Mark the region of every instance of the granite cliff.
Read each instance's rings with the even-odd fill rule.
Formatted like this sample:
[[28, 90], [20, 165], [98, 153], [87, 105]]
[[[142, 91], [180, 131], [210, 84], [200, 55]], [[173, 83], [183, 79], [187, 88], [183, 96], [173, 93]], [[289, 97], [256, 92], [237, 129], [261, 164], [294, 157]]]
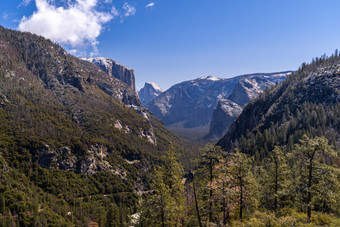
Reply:
[[138, 93], [140, 100], [143, 106], [147, 106], [147, 104], [151, 102], [153, 100], [160, 94], [164, 91], [156, 84], [152, 82], [146, 82], [144, 86]]
[[125, 83], [134, 91], [135, 91], [135, 79], [134, 70], [119, 63], [111, 59], [102, 57], [97, 57], [95, 58], [80, 58], [81, 60], [93, 63], [99, 67], [105, 72], [111, 76], [115, 78], [120, 80]]
[[212, 117], [211, 124], [210, 122], [209, 134], [205, 136], [205, 139], [209, 139], [213, 140], [221, 138], [226, 132], [232, 123], [239, 115], [242, 111], [242, 107], [239, 105], [227, 99], [220, 99], [216, 108], [214, 109]]

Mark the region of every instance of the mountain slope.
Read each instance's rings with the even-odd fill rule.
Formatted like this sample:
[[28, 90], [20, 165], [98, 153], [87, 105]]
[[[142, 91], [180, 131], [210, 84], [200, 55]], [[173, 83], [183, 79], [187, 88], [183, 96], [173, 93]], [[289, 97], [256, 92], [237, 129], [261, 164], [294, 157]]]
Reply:
[[144, 86], [138, 93], [140, 99], [143, 106], [147, 106], [148, 103], [155, 99], [158, 95], [162, 93], [163, 91], [158, 85], [152, 82], [146, 82]]
[[232, 101], [242, 106], [249, 100], [256, 95], [267, 86], [272, 85], [284, 79], [290, 72], [282, 72], [284, 73], [262, 74], [257, 74], [245, 75], [227, 79], [222, 79], [212, 76], [204, 77], [189, 81], [186, 81], [175, 85], [155, 98], [148, 106], [149, 110], [162, 120], [166, 126], [179, 128], [208, 128], [210, 122], [212, 118], [212, 114], [220, 99], [227, 99], [234, 93]]
[[[11, 200], [10, 188], [6, 187], [0, 189], [0, 198], [5, 198], [5, 211], [0, 210], [10, 221], [13, 214], [20, 225], [33, 225], [35, 218], [48, 210], [53, 210], [55, 216], [64, 220], [70, 220], [77, 225], [83, 225], [88, 219], [105, 220], [101, 217], [110, 204], [121, 204], [120, 212], [126, 223], [128, 214], [137, 208], [137, 194], [141, 194], [148, 189], [150, 180], [149, 170], [162, 162], [161, 154], [173, 143], [177, 152], [183, 152], [182, 141], [173, 133], [164, 127], [159, 120], [142, 107], [136, 92], [123, 82], [109, 75], [91, 63], [85, 62], [67, 53], [59, 46], [40, 36], [9, 30], [0, 26], [0, 154], [5, 164], [16, 173], [10, 176], [10, 181], [16, 182], [18, 174], [23, 175], [24, 182], [28, 181], [34, 190], [42, 190], [45, 196], [37, 197], [34, 204], [40, 204], [46, 208], [32, 207], [20, 207], [21, 200]], [[76, 212], [72, 216], [72, 220], [66, 215], [69, 210]], [[45, 201], [44, 197], [49, 198], [49, 202]], [[81, 207], [87, 207], [84, 211]], [[29, 198], [29, 194], [24, 194]]]
[[337, 54], [329, 58], [323, 58], [317, 59], [309, 65], [305, 64], [295, 73], [290, 76], [280, 84], [272, 88], [267, 90], [245, 107], [242, 113], [233, 124], [225, 135], [217, 144], [227, 150], [231, 150], [238, 145], [243, 152], [253, 154], [255, 153], [258, 159], [263, 158], [273, 148], [275, 144], [284, 145], [288, 144], [288, 149], [292, 149], [293, 145], [301, 139], [303, 134], [307, 134], [310, 136], [326, 136], [336, 148], [339, 148], [340, 136], [340, 58]]

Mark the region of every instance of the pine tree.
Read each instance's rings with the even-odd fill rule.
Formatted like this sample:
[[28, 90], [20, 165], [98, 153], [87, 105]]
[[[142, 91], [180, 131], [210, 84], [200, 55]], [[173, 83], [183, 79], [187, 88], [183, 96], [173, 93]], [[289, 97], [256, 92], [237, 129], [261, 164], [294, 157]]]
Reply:
[[197, 173], [195, 175], [195, 180], [196, 184], [200, 190], [198, 190], [199, 204], [199, 209], [202, 209], [202, 214], [201, 216], [205, 218], [205, 222], [210, 223], [208, 222], [213, 222], [216, 217], [216, 211], [214, 199], [213, 188], [213, 183], [216, 177], [217, 173], [215, 166], [219, 161], [222, 156], [222, 150], [217, 146], [211, 144], [207, 144], [201, 151], [202, 152], [200, 158], [198, 165]]
[[222, 220], [223, 226], [230, 222], [231, 216], [235, 213], [237, 206], [237, 194], [235, 188], [235, 182], [236, 180], [232, 174], [231, 169], [231, 162], [227, 157], [223, 157], [215, 167], [216, 172], [216, 176], [211, 185], [211, 187], [213, 190], [213, 201], [219, 205], [220, 203], [222, 210]]
[[176, 160], [173, 149], [169, 149], [164, 157], [165, 164], [164, 166], [160, 166], [154, 169], [154, 180], [151, 185], [154, 191], [152, 196], [148, 198], [144, 201], [141, 219], [141, 223], [148, 226], [181, 226], [183, 222], [183, 219], [186, 213], [185, 210], [184, 190], [184, 186], [182, 180], [182, 168]]
[[106, 222], [105, 226], [108, 227], [116, 227], [120, 226], [120, 213], [116, 204], [111, 204], [111, 205], [107, 211], [106, 218]]
[[230, 173], [234, 178], [233, 186], [237, 194], [237, 198], [239, 211], [239, 217], [242, 221], [244, 214], [244, 208], [246, 207], [250, 210], [256, 208], [258, 204], [258, 200], [257, 191], [258, 186], [256, 181], [252, 173], [251, 159], [245, 154], [239, 152], [237, 148], [231, 156], [229, 160]]
[[267, 173], [267, 178], [265, 181], [265, 190], [267, 207], [275, 211], [280, 207], [284, 207], [284, 199], [287, 198], [290, 182], [289, 178], [290, 174], [284, 153], [283, 152], [281, 147], [275, 146], [274, 150], [270, 154], [266, 165]]
[[[312, 202], [315, 197], [319, 195], [321, 191], [318, 187], [318, 180], [322, 179], [322, 175], [325, 176], [325, 174], [321, 174], [327, 170], [322, 162], [324, 159], [334, 154], [333, 149], [329, 146], [326, 138], [322, 137], [315, 137], [314, 139], [310, 139], [306, 134], [300, 142], [300, 144], [295, 144], [295, 150], [293, 151], [296, 156], [298, 161], [301, 168], [301, 172], [300, 181], [304, 181], [299, 185], [307, 185], [304, 189], [305, 195], [305, 203], [307, 207], [307, 214], [308, 220], [311, 220], [312, 206]], [[331, 190], [331, 188], [324, 188], [321, 190]], [[305, 183], [304, 179], [308, 180]]]

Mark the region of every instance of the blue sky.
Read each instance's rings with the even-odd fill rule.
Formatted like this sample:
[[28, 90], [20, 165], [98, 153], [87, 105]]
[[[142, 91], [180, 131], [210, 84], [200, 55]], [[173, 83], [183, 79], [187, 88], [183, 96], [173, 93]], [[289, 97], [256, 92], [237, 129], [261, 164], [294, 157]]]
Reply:
[[155, 82], [165, 89], [179, 82], [209, 75], [225, 78], [248, 73], [263, 72], [271, 72], [297, 69], [301, 64], [325, 53], [329, 55], [340, 46], [340, 0], [176, 0], [1, 0], [0, 5], [0, 25], [11, 29], [26, 30], [43, 35], [59, 43], [76, 56], [102, 56], [111, 58], [135, 70], [137, 88], [141, 88], [147, 80]]

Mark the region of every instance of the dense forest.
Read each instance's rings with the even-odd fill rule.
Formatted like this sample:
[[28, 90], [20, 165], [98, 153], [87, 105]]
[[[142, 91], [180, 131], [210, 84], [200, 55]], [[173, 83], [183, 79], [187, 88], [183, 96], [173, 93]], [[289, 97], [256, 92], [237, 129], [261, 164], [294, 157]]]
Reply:
[[291, 152], [286, 152], [284, 147], [276, 145], [260, 165], [252, 156], [242, 153], [237, 149], [233, 152], [226, 152], [216, 146], [208, 145], [203, 149], [195, 170], [188, 175], [183, 188], [183, 181], [177, 171], [178, 165], [170, 154], [168, 155], [169, 164], [161, 169], [156, 169], [154, 173], [155, 178], [152, 185], [154, 190], [142, 203], [140, 226], [305, 226], [317, 226], [321, 225], [334, 226], [340, 226], [340, 204], [339, 169], [336, 164], [338, 157], [332, 145], [323, 137], [310, 138], [306, 135], [295, 146]]
[[[216, 146], [209, 144], [199, 150], [170, 131], [156, 118], [140, 106], [136, 93], [119, 81], [111, 78], [94, 65], [83, 62], [67, 53], [59, 46], [39, 36], [0, 28], [0, 226], [142, 226], [313, 226], [317, 225], [340, 226], [340, 158], [340, 57], [337, 51], [330, 57], [315, 58], [311, 64], [304, 64], [283, 82], [265, 90], [259, 97], [247, 104], [243, 112]], [[131, 108], [132, 104], [138, 106], [138, 110]]]

